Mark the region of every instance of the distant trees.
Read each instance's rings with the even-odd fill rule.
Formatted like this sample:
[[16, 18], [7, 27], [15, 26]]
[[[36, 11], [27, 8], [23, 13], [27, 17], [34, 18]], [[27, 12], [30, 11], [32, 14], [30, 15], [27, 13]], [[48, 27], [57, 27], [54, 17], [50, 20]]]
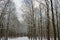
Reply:
[[[33, 3], [38, 1], [38, 3], [36, 3], [37, 4], [40, 2], [40, 0], [33, 0], [31, 1], [31, 0], [29, 2], [27, 0], [24, 1], [26, 2], [26, 5], [24, 5], [29, 7], [25, 7], [26, 9], [22, 8], [24, 11], [22, 12], [27, 13], [25, 14], [26, 15], [26, 19], [24, 21], [26, 21], [28, 25], [28, 29], [29, 31], [28, 31], [28, 34], [30, 37], [36, 36], [38, 34], [39, 35], [39, 38], [42, 35], [43, 38], [44, 33], [43, 33], [45, 31], [47, 32], [47, 34], [45, 33], [47, 35], [47, 40], [50, 40], [51, 36], [53, 36], [54, 33], [54, 40], [56, 40], [57, 34], [56, 34], [56, 24], [55, 24], [56, 22], [55, 22], [56, 20], [55, 20], [55, 15], [56, 15], [56, 19], [58, 18], [58, 15], [56, 15], [54, 12], [55, 11], [55, 9], [54, 9], [53, 0], [41, 0], [41, 1], [43, 1], [43, 2], [41, 2], [41, 5], [39, 6], [39, 8], [37, 7], [37, 8], [34, 8], [34, 4], [35, 6], [38, 6], [38, 5], [35, 5], [35, 3]], [[46, 20], [46, 24], [43, 24], [43, 22], [42, 21]], [[37, 21], [36, 20], [35, 18], [38, 18], [38, 16], [36, 14], [38, 14], [39, 15], [39, 19], [37, 19]], [[57, 29], [58, 29], [58, 20], [57, 20]], [[46, 30], [44, 30], [44, 28], [41, 27], [45, 27], [46, 28]], [[44, 11], [46, 11], [46, 15], [45, 15]], [[36, 30], [38, 30], [38, 33], [36, 33]], [[43, 5], [44, 7], [44, 8], [40, 6]], [[35, 11], [38, 9], [38, 12]], [[42, 26], [42, 24], [46, 26]], [[36, 25], [38, 25], [38, 29]], [[35, 23], [38, 22], [38, 24]], [[46, 10], [43, 9], [45, 8]], [[50, 28], [50, 26], [52, 27]], [[42, 33], [40, 34], [40, 32]], [[40, 11], [39, 11], [40, 8]], [[52, 15], [51, 15], [52, 12]], [[52, 20], [51, 20], [52, 17]], [[29, 4], [29, 3], [31, 3]], [[45, 3], [47, 3], [45, 4]], [[31, 5], [29, 6], [29, 5]], [[27, 9], [29, 9], [27, 10]], [[56, 12], [56, 13], [58, 13]], [[35, 13], [37, 13], [35, 14]], [[45, 19], [43, 20], [43, 19]], [[52, 29], [53, 28], [53, 30]], [[40, 29], [42, 29], [40, 30]], [[41, 8], [40, 7], [41, 7]], [[42, 9], [41, 8], [42, 8]], [[43, 11], [42, 11], [43, 10]], [[57, 11], [57, 10], [56, 10]], [[39, 12], [40, 12], [40, 13]], [[36, 16], [35, 15], [36, 15]], [[47, 16], [47, 17], [46, 16]], [[46, 18], [45, 17], [46, 17]], [[39, 20], [39, 21], [38, 21]], [[45, 22], [44, 22], [45, 23]], [[52, 33], [51, 33], [52, 32]], [[52, 35], [51, 34], [52, 34]], [[40, 38], [39, 39], [40, 39]], [[42, 38], [41, 38], [42, 39]], [[31, 40], [32, 40], [32, 39]]]
[[[58, 12], [58, 6], [57, 5], [60, 4], [56, 0], [54, 1], [54, 0], [24, 0], [25, 3], [22, 4], [22, 6], [21, 6], [22, 8], [20, 8], [21, 10], [20, 11], [22, 11], [24, 13], [24, 18], [23, 18], [24, 19], [24, 22], [22, 23], [22, 26], [24, 26], [24, 27], [21, 27], [20, 22], [18, 21], [19, 18], [18, 17], [14, 17], [17, 16], [16, 12], [15, 11], [16, 11], [15, 6], [14, 7], [12, 7], [14, 4], [13, 5], [11, 0], [7, 0], [6, 3], [4, 4], [4, 7], [2, 8], [2, 11], [0, 12], [0, 27], [1, 28], [0, 31], [1, 33], [0, 33], [0, 37], [2, 37], [2, 35], [4, 35], [5, 36], [5, 40], [8, 40], [9, 31], [11, 31], [10, 36], [13, 33], [11, 30], [13, 30], [15, 32], [15, 34], [20, 33], [23, 30], [21, 28], [24, 28], [25, 29], [24, 27], [26, 26], [26, 27], [28, 27], [28, 29], [27, 28], [28, 32], [27, 32], [28, 34], [27, 35], [29, 36], [29, 38], [31, 38], [31, 40], [34, 40], [35, 39], [37, 40], [38, 35], [39, 36], [39, 40], [41, 39], [41, 40], [43, 40], [43, 37], [45, 37], [43, 35], [46, 34], [47, 37], [47, 40], [50, 40], [51, 37], [51, 34], [52, 34], [52, 37], [54, 33], [54, 40], [56, 40], [57, 36], [58, 36], [58, 40], [60, 39], [59, 36], [60, 34], [59, 34], [60, 32], [59, 32], [59, 29], [60, 27], [59, 27], [60, 26], [59, 23], [60, 21], [59, 20], [60, 20], [60, 18], [58, 14], [60, 13]], [[6, 29], [3, 30], [4, 27], [4, 25]], [[3, 34], [4, 32], [3, 31], [5, 31], [5, 34]], [[53, 4], [53, 2], [56, 2]], [[56, 8], [54, 9], [54, 7]], [[5, 21], [7, 22], [5, 23]], [[50, 26], [52, 27], [50, 28]], [[54, 5], [56, 5], [54, 6]], [[45, 7], [43, 8], [43, 7]], [[4, 18], [6, 18], [4, 19]], [[51, 18], [53, 18], [51, 19]], [[56, 22], [58, 22], [56, 23]], [[47, 23], [45, 24], [45, 23]], [[52, 29], [53, 28], [53, 30]], [[45, 32], [45, 31], [47, 31]], [[18, 32], [16, 33], [16, 32]], [[12, 4], [12, 5], [11, 4]], [[15, 15], [14, 14], [15, 14]], [[56, 16], [56, 17], [55, 16]], [[18, 18], [18, 19], [17, 19]], [[5, 23], [5, 24], [4, 23]], [[51, 32], [52, 32], [52, 33]], [[58, 33], [58, 34], [57, 34]], [[17, 36], [17, 35], [16, 36]]]
[[[39, 16], [40, 15], [40, 19], [38, 19], [38, 21], [35, 22], [38, 22], [38, 35], [39, 35], [39, 37], [44, 34], [42, 33], [44, 30], [42, 31], [43, 28], [42, 27], [44, 27], [42, 25], [43, 22], [42, 22], [43, 20], [42, 19], [46, 20], [46, 24], [45, 24], [46, 26], [45, 26], [46, 27], [46, 30], [45, 31], [47, 32], [47, 40], [50, 40], [50, 38], [53, 34], [52, 33], [50, 34], [50, 32], [52, 32], [53, 31], [54, 32], [54, 40], [56, 40], [56, 38], [57, 36], [56, 36], [56, 25], [55, 24], [56, 22], [55, 22], [55, 13], [54, 13], [54, 8], [53, 7], [54, 7], [52, 0], [49, 1], [49, 0], [45, 0], [45, 3], [41, 3], [41, 5], [39, 6], [39, 8], [37, 8], [39, 10], [40, 9], [40, 11], [36, 13], [39, 13], [40, 12]], [[44, 15], [43, 12], [41, 10], [43, 9], [44, 10], [43, 8], [41, 9], [41, 5], [43, 5], [47, 9], [45, 11], [46, 11], [46, 15], [45, 16], [46, 18], [43, 18], [44, 16], [43, 15]], [[34, 4], [33, 5], [32, 8], [33, 10], [32, 10], [32, 14], [30, 13], [31, 18], [33, 18], [32, 20], [36, 20], [34, 19], [34, 14], [35, 13], [34, 10], [35, 8], [34, 8]], [[28, 32], [29, 35], [29, 32], [32, 32], [31, 35], [37, 31], [34, 29], [33, 28], [36, 28], [34, 27], [30, 29], [30, 27], [29, 27], [29, 30], [31, 30], [31, 31]], [[31, 24], [37, 25], [37, 24], [34, 24], [35, 23], [34, 21]], [[53, 28], [53, 30], [50, 29], [50, 26], [52, 26], [51, 28]], [[35, 0], [35, 1], [38, 1], [38, 4], [40, 0]], [[29, 23], [28, 24], [32, 21], [28, 21]], [[35, 32], [34, 31], [32, 32], [32, 30], [35, 30]], [[51, 2], [51, 5], [50, 5], [50, 2]], [[41, 34], [40, 34], [40, 31], [41, 31]], [[45, 5], [45, 3], [47, 4]], [[52, 13], [52, 15], [50, 13]], [[53, 19], [51, 20], [51, 18]], [[57, 22], [59, 21], [57, 20]], [[32, 25], [30, 25], [32, 27]], [[34, 3], [34, 0], [33, 3]], [[50, 7], [50, 6], [52, 6]], [[39, 20], [41, 20], [39, 21]], [[51, 23], [53, 23], [51, 24]], [[39, 25], [39, 24], [41, 24]], [[31, 4], [32, 5], [32, 4]], [[33, 15], [33, 16], [32, 15]], [[57, 16], [57, 15], [56, 15]], [[36, 17], [37, 17], [37, 16]], [[46, 17], [47, 16], [47, 17]], [[58, 24], [58, 23], [57, 23]], [[57, 26], [58, 26], [58, 25]], [[37, 27], [37, 26], [36, 26]], [[41, 29], [41, 30], [40, 29]], [[52, 35], [51, 34], [52, 34]], [[51, 35], [51, 36], [50, 36]], [[40, 39], [40, 38], [39, 39]]]
[[[28, 24], [28, 36], [31, 38], [31, 40], [38, 39], [36, 38], [37, 37], [37, 34], [36, 34], [36, 18], [35, 18], [36, 17], [34, 12], [34, 5], [33, 5], [33, 0], [30, 0], [30, 3], [31, 3], [30, 7], [29, 7], [29, 12], [26, 11], [25, 12], [27, 12], [26, 14], [26, 19], [25, 20], [27, 20], [27, 24]], [[24, 11], [23, 12], [24, 12]]]
[[[4, 0], [2, 1], [4, 3], [0, 4], [0, 6], [1, 6], [0, 8], [3, 10], [0, 10], [1, 15], [0, 15], [0, 38], [4, 36], [5, 37], [5, 40], [8, 40], [9, 34], [8, 32], [10, 32], [10, 34], [12, 34], [11, 32], [12, 32], [12, 29], [15, 29], [15, 28], [13, 28], [13, 27], [17, 26], [17, 22], [15, 26], [13, 26], [14, 21], [16, 22], [17, 21], [18, 22], [17, 17], [15, 17], [15, 14], [16, 12], [15, 12], [15, 6], [14, 7], [12, 7], [15, 4], [11, 0]], [[17, 30], [17, 27], [16, 27], [16, 30]], [[13, 20], [15, 20], [13, 21]], [[14, 32], [16, 32], [14, 31]], [[1, 7], [2, 7], [2, 8]], [[13, 22], [12, 21], [13, 21]], [[9, 23], [10, 22], [10, 23]], [[11, 24], [12, 24], [12, 25]], [[20, 24], [19, 25], [20, 25]], [[12, 28], [12, 29], [11, 28]], [[12, 35], [11, 35], [12, 36]]]

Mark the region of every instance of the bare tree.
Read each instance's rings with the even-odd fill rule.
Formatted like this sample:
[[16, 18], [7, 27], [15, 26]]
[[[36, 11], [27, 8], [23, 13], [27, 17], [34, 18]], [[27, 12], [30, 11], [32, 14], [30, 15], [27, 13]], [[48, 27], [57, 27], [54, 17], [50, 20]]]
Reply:
[[[6, 31], [5, 38], [6, 36], [5, 40], [8, 40], [8, 35], [9, 23], [10, 16], [10, 12], [7, 11], [8, 15], [7, 20], [7, 24]], [[7, 0], [6, 7], [8, 7], [8, 5], [10, 1], [11, 0]], [[9, 8], [9, 10], [10, 10], [10, 9]]]
[[[36, 38], [36, 28], [35, 16], [34, 11], [33, 0], [31, 0], [31, 7], [32, 11], [31, 9], [32, 13], [32, 36]], [[36, 39], [36, 40], [37, 40], [38, 39]]]
[[53, 8], [53, 4], [52, 0], [50, 0], [51, 4], [51, 6], [52, 18], [53, 29], [54, 35], [54, 40], [56, 40], [56, 30], [55, 25], [54, 14]]
[[3, 9], [2, 10], [0, 17], [0, 20], [1, 24], [0, 25], [1, 29], [1, 33], [0, 37], [4, 36], [3, 35], [3, 31], [4, 27], [3, 28], [4, 25], [3, 24], [4, 20], [3, 22], [4, 18], [4, 16], [6, 13], [5, 14], [5, 9], [8, 3], [7, 1], [6, 4], [5, 4]]
[[56, 14], [57, 26], [57, 31], [58, 35], [57, 33], [58, 37], [58, 40], [59, 40], [59, 32], [58, 21], [58, 10], [57, 10], [58, 8], [57, 4], [58, 6], [57, 2], [58, 4], [58, 0], [55, 0], [54, 4], [55, 2], [55, 8]]
[[46, 29], [47, 33], [47, 40], [50, 40], [49, 28], [50, 24], [49, 26], [50, 23], [49, 18], [49, 7], [48, 0], [45, 0], [47, 8], [47, 28], [46, 26], [47, 30]]
[[[40, 16], [39, 23], [41, 25], [39, 26], [39, 34], [40, 34], [40, 28], [41, 28], [41, 40], [42, 40], [42, 38], [43, 36], [42, 36], [43, 34], [42, 34], [42, 12], [41, 12], [41, 4], [39, 5], [40, 13], [39, 13], [39, 16]], [[39, 37], [39, 40], [40, 40], [40, 37]], [[39, 36], [40, 36], [40, 35]]]

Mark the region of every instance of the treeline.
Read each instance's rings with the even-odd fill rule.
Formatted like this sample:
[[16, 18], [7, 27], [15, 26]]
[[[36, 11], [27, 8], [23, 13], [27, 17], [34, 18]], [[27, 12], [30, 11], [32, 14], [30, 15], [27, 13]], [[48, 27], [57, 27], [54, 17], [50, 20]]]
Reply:
[[[59, 8], [60, 8], [59, 4], [60, 6], [59, 2], [60, 4], [59, 0], [24, 0], [27, 1], [26, 5], [23, 6], [27, 7], [26, 10], [22, 9], [21, 10], [25, 13], [27, 13], [25, 15], [26, 19], [25, 17], [25, 21], [27, 24], [28, 28], [29, 32], [28, 30], [28, 36], [32, 39], [30, 40], [34, 39], [31, 37], [33, 37], [37, 40], [37, 34], [40, 40], [41, 37], [41, 40], [44, 38], [42, 37], [47, 38], [47, 40], [50, 40], [51, 36], [53, 38], [54, 36], [54, 40], [57, 40], [58, 37], [58, 40], [60, 40], [60, 30], [59, 32], [60, 28], [60, 24], [59, 26], [60, 22], [59, 24], [60, 20], [59, 22], [60, 18], [59, 14], [60, 16]], [[27, 12], [27, 10], [28, 10], [28, 11]]]
[[[55, 38], [53, 39], [55, 40], [57, 40], [58, 37], [58, 40], [60, 40], [60, 24], [59, 26], [60, 22], [59, 19], [60, 21], [60, 1], [58, 0], [24, 0], [23, 5], [22, 3], [20, 10], [25, 14], [22, 15], [24, 20], [22, 24], [18, 21], [17, 17], [15, 16], [16, 14], [17, 15], [15, 11], [16, 11], [15, 7], [16, 6], [12, 7], [14, 5], [11, 5], [12, 1], [10, 0], [6, 0], [8, 1], [2, 1], [4, 2], [4, 6], [1, 6], [4, 8], [1, 9], [0, 16], [0, 38], [3, 36], [5, 36], [5, 40], [8, 40], [8, 37], [11, 36], [11, 37], [14, 36], [14, 37], [17, 36], [17, 37], [22, 36], [28, 36], [31, 40], [34, 39], [32, 40], [36, 39], [37, 40], [37, 36], [39, 40], [41, 39], [42, 40], [43, 38], [43, 37], [48, 39], [46, 40], [50, 40], [50, 38]], [[23, 31], [26, 31], [26, 33], [25, 33], [22, 31], [24, 29], [22, 29], [21, 28], [23, 25], [25, 30], [25, 26], [26, 28], [27, 26], [27, 32], [26, 30]], [[20, 34], [21, 31], [23, 32], [21, 33]], [[7, 14], [7, 18], [6, 16]], [[19, 29], [20, 29], [21, 29], [20, 31]], [[0, 1], [0, 3], [1, 3], [1, 2]], [[13, 4], [14, 4], [14, 3], [13, 2]], [[14, 14], [15, 12], [15, 15]], [[13, 18], [14, 17], [16, 18]], [[11, 21], [12, 20], [14, 21]], [[51, 40], [52, 40], [52, 39], [51, 39]]]

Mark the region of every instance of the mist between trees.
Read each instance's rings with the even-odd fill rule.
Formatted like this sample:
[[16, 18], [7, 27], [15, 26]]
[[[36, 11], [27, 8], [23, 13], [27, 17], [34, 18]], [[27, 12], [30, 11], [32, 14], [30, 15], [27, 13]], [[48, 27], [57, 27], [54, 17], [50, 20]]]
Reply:
[[[33, 40], [37, 40], [38, 37], [39, 40], [43, 40], [43, 38], [47, 38], [47, 40], [50, 40], [50, 38], [54, 38], [54, 40], [57, 40], [58, 37], [58, 40], [60, 40], [60, 0], [22, 0], [21, 3], [20, 5], [19, 3], [18, 7], [16, 2], [13, 1], [15, 0], [0, 0], [0, 40], [1, 40], [2, 36], [3, 38], [4, 36], [5, 40], [8, 40], [9, 36], [10, 38], [21, 37], [26, 36], [30, 39]], [[18, 9], [19, 4], [20, 6]]]

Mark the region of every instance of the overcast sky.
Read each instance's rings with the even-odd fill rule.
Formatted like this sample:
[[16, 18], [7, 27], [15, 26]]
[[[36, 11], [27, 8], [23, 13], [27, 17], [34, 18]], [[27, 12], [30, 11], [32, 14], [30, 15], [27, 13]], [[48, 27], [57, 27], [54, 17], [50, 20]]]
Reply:
[[20, 10], [20, 8], [22, 4], [22, 1], [24, 0], [13, 0], [14, 4], [15, 3], [17, 14], [16, 14], [19, 21], [23, 21], [22, 14], [23, 14]]
[[16, 8], [17, 14], [16, 14], [18, 18], [19, 21], [23, 21], [22, 14], [23, 14], [20, 10], [21, 4], [22, 6], [22, 1], [24, 0], [13, 0], [14, 4], [15, 2]]
[[[13, 0], [13, 2], [14, 2], [16, 6], [16, 11], [19, 13], [16, 14], [18, 18], [19, 21], [23, 21], [22, 15], [23, 13], [20, 8], [21, 8], [21, 5], [23, 5], [23, 1], [25, 0]], [[35, 8], [39, 6], [39, 3], [36, 1], [34, 1], [34, 6]]]

